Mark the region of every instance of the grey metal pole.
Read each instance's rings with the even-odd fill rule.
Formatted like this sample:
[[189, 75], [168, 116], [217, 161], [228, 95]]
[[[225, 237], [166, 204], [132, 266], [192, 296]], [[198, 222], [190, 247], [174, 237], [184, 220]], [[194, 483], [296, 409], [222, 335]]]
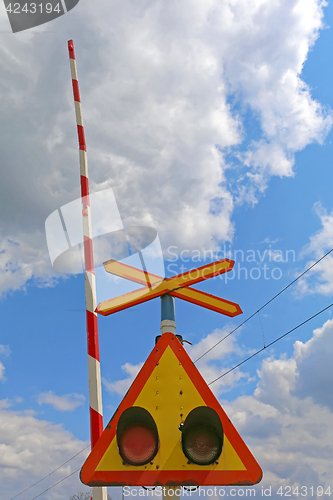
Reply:
[[161, 334], [168, 332], [175, 334], [176, 333], [175, 312], [175, 306], [174, 297], [168, 294], [164, 294], [166, 295], [161, 296]]

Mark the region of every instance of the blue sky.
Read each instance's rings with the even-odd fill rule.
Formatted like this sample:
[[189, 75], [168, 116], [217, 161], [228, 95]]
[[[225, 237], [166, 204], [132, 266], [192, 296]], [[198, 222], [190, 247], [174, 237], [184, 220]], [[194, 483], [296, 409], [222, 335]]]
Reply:
[[[47, 251], [44, 224], [49, 214], [80, 196], [77, 140], [66, 40], [74, 39], [86, 134], [90, 182], [93, 193], [112, 188], [123, 223], [156, 228], [164, 255], [166, 277], [210, 262], [215, 255], [236, 254], [235, 273], [200, 283], [199, 289], [239, 303], [244, 313], [234, 320], [176, 299], [176, 330], [194, 345], [186, 348], [194, 360], [254, 312], [333, 246], [332, 156], [332, 5], [317, 0], [230, 2], [187, 0], [184, 4], [156, 2], [102, 1], [94, 4], [81, 0], [77, 7], [57, 20], [26, 32], [12, 34], [4, 8], [0, 8], [1, 54], [0, 62], [1, 126], [0, 140], [2, 153], [0, 282], [2, 321], [0, 340], [0, 474], [4, 500], [8, 500], [52, 471], [89, 445], [88, 383], [83, 275], [63, 276], [53, 270]], [[332, 486], [332, 400], [331, 391], [333, 336], [332, 314], [330, 309], [211, 386], [226, 411], [264, 470], [263, 487], [272, 487], [274, 499], [279, 486]], [[333, 276], [329, 257], [260, 312], [197, 364], [207, 383], [263, 346], [263, 335], [267, 344], [332, 302]], [[157, 299], [99, 320], [104, 420], [106, 424], [150, 351], [159, 332], [161, 300]], [[19, 498], [28, 500], [81, 466], [87, 450]], [[76, 474], [40, 497], [55, 500], [85, 489]], [[114, 282], [109, 293], [122, 293], [124, 287]], [[114, 499], [120, 498], [120, 490], [108, 490]]]

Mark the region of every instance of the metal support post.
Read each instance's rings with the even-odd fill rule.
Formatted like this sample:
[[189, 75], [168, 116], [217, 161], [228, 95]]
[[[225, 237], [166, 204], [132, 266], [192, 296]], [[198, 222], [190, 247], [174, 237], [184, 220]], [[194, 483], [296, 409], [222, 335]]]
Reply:
[[164, 294], [166, 295], [161, 296], [161, 324], [160, 326], [161, 330], [161, 334], [166, 332], [170, 332], [174, 334], [176, 333], [175, 312], [175, 306], [174, 297], [168, 294]]

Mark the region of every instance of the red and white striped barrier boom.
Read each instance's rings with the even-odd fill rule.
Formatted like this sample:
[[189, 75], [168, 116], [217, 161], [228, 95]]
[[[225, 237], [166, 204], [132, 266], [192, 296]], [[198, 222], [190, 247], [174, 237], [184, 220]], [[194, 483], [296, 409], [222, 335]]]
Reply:
[[[80, 173], [83, 223], [85, 278], [86, 316], [87, 330], [88, 360], [89, 396], [90, 413], [91, 447], [93, 448], [103, 431], [103, 421], [99, 348], [97, 315], [95, 311], [97, 305], [96, 300], [96, 289], [93, 256], [91, 221], [89, 195], [89, 189], [86, 147], [77, 74], [73, 40], [70, 40], [68, 43], [75, 109], [77, 125], [79, 146]], [[100, 488], [93, 488], [93, 500], [107, 500], [106, 487]]]

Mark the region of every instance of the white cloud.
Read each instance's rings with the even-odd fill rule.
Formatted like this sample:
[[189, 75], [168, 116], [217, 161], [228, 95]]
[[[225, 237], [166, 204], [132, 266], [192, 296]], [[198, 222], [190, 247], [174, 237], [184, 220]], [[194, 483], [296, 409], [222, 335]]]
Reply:
[[[0, 343], [0, 356], [2, 356], [4, 358], [8, 357], [11, 353], [11, 351], [8, 345], [1, 345]], [[1, 381], [5, 381], [6, 379], [4, 372], [5, 374], [5, 367], [1, 361], [0, 363], [0, 379]]]
[[31, 235], [24, 234], [16, 235], [15, 240], [7, 238], [0, 240], [0, 295], [5, 295], [6, 293], [25, 288], [28, 281], [34, 277], [37, 286], [53, 286], [56, 282], [55, 274], [50, 265], [50, 260], [45, 250], [45, 237], [42, 233], [33, 232]]
[[[247, 201], [254, 204], [272, 176], [293, 176], [294, 153], [313, 141], [322, 142], [332, 124], [321, 104], [312, 99], [310, 91], [301, 79], [302, 66], [323, 25], [323, 2], [319, 0], [302, 0], [274, 2], [270, 0], [241, 0], [221, 2], [214, 0], [186, 0], [182, 3], [117, 0], [111, 4], [105, 0], [96, 4], [82, 2], [69, 14], [51, 23], [57, 34], [49, 33], [43, 37], [44, 50], [40, 53], [40, 36], [28, 33], [24, 36], [4, 37], [1, 47], [1, 74], [0, 97], [3, 104], [0, 146], [3, 153], [1, 197], [5, 209], [1, 213], [3, 248], [0, 284], [2, 290], [18, 290], [31, 278], [40, 279], [42, 284], [51, 284], [53, 276], [42, 239], [44, 220], [56, 208], [79, 196], [77, 144], [67, 47], [58, 43], [59, 38], [66, 40], [68, 32], [74, 37], [87, 141], [90, 175], [92, 190], [113, 187], [122, 216], [132, 223], [152, 225], [158, 230], [164, 248], [174, 243], [181, 251], [185, 244], [187, 248], [216, 248], [220, 240], [231, 241], [234, 231], [232, 216], [235, 203]], [[237, 196], [229, 189], [225, 173], [229, 166], [226, 156], [231, 150], [242, 160], [239, 168], [230, 169], [228, 174], [240, 189]], [[244, 141], [248, 132], [243, 117], [248, 110], [258, 122], [258, 137], [247, 146]]]
[[[238, 398], [238, 399], [230, 405], [225, 403], [224, 408], [263, 469], [264, 479], [260, 486], [272, 487], [273, 499], [279, 498], [277, 491], [280, 486], [302, 486], [313, 487], [322, 486], [326, 489], [332, 482], [332, 474], [330, 464], [332, 460], [332, 450], [330, 444], [332, 440], [332, 432], [331, 428], [332, 414], [328, 409], [314, 404], [311, 400], [301, 400], [295, 397], [290, 397], [288, 407], [283, 411], [274, 412], [276, 405], [265, 405], [259, 400], [251, 396]], [[275, 399], [279, 399], [278, 392]]]
[[5, 379], [5, 374], [4, 376], [5, 369], [4, 365], [0, 362], [0, 380], [4, 381]]
[[[233, 326], [227, 325], [222, 329], [215, 329], [212, 333], [201, 339], [199, 343], [192, 346], [187, 346], [186, 349], [203, 377], [208, 384], [233, 367], [238, 361], [235, 362], [235, 356], [244, 358], [249, 351], [243, 347], [240, 347], [237, 343], [237, 334], [233, 334], [229, 336], [221, 342], [220, 341], [233, 330]], [[232, 371], [227, 375], [221, 378], [210, 387], [216, 396], [228, 391], [237, 385], [238, 380], [249, 380], [249, 374], [238, 369]], [[208, 351], [209, 351], [204, 357], [196, 362], [197, 359]], [[211, 350], [209, 350], [219, 342], [220, 343]]]
[[259, 242], [259, 244], [264, 244], [273, 245], [281, 241], [281, 238], [276, 238], [273, 240], [270, 239], [270, 237], [266, 237], [263, 241]]
[[305, 343], [298, 341], [294, 344], [294, 355], [289, 358], [283, 354], [278, 360], [271, 357], [264, 360], [258, 373], [259, 381], [253, 395], [242, 396], [231, 402], [222, 402], [224, 408], [263, 469], [264, 477], [260, 487], [272, 487], [272, 496], [274, 500], [279, 498], [277, 491], [280, 486], [307, 486], [309, 495], [309, 489], [312, 485], [316, 491], [317, 485], [325, 488], [332, 484], [333, 476], [331, 465], [333, 453], [332, 449], [333, 435], [331, 422], [333, 417], [331, 389], [329, 383], [332, 376], [330, 362], [332, 356], [333, 340], [332, 332], [333, 322], [328, 320], [322, 327], [314, 331], [313, 337]]
[[[308, 244], [303, 247], [301, 254], [301, 258], [309, 255], [314, 258], [306, 262], [304, 270], [311, 266], [326, 253], [333, 248], [333, 211], [329, 213], [318, 201], [314, 206], [314, 211], [320, 220], [321, 225], [321, 229], [312, 235]], [[316, 293], [328, 296], [333, 293], [333, 258], [331, 253], [320, 262], [308, 273], [298, 281], [296, 290], [299, 295], [312, 294]]]
[[0, 410], [6, 409], [12, 406], [12, 402], [7, 398], [6, 399], [0, 400]]
[[[207, 362], [212, 360], [221, 359], [226, 357], [233, 352], [239, 355], [243, 354], [243, 350], [236, 344], [236, 335], [230, 335], [221, 343], [221, 339], [227, 336], [234, 327], [227, 325], [222, 329], [216, 329], [210, 334], [199, 341], [199, 343], [192, 346], [188, 346], [187, 350], [189, 354], [194, 361], [209, 350], [211, 351], [203, 358]], [[220, 342], [215, 348], [211, 350], [210, 349], [217, 344], [219, 341]]]
[[11, 351], [8, 345], [0, 345], [0, 355], [5, 356], [3, 357], [8, 357], [11, 353]]
[[46, 404], [50, 405], [57, 410], [63, 412], [67, 411], [71, 412], [78, 408], [79, 406], [83, 405], [85, 400], [85, 396], [76, 393], [63, 395], [64, 396], [59, 396], [53, 393], [53, 390], [48, 392], [42, 393], [37, 396], [37, 400], [38, 404], [43, 405], [41, 404]]
[[130, 376], [124, 379], [113, 382], [110, 382], [103, 378], [102, 382], [109, 392], [118, 394], [118, 395], [122, 396], [126, 393], [134, 379], [142, 367], [143, 363], [135, 365], [129, 364], [131, 363], [127, 363], [121, 367], [124, 372]]
[[[30, 487], [33, 483], [50, 474], [62, 464], [85, 448], [88, 443], [75, 439], [73, 435], [63, 429], [61, 425], [55, 425], [46, 421], [37, 420], [34, 416], [3, 409], [0, 410], [0, 478], [3, 498], [11, 498], [26, 488]], [[80, 467], [89, 450], [87, 449], [30, 490], [28, 498], [32, 498]], [[61, 498], [69, 498], [70, 494], [83, 489], [82, 485], [77, 473], [44, 495], [45, 500], [57, 500]]]
[[[266, 404], [272, 404], [276, 407], [278, 403], [281, 410], [289, 401], [290, 390], [294, 387], [296, 372], [295, 374], [296, 364], [294, 358], [288, 359], [283, 355], [280, 359], [276, 360], [272, 358], [268, 358], [263, 361], [261, 370], [258, 374], [260, 378], [260, 382], [254, 393], [255, 396]], [[278, 399], [276, 396], [278, 393]]]
[[314, 330], [314, 335], [308, 342], [304, 343], [297, 341], [295, 344], [295, 357], [297, 364], [297, 371], [295, 385], [295, 393], [303, 398], [310, 397], [318, 404], [325, 405], [333, 412], [333, 397], [331, 389], [331, 383], [333, 375], [333, 367], [332, 363], [333, 349], [333, 344], [331, 340], [333, 333], [333, 320], [329, 320], [320, 328]]

